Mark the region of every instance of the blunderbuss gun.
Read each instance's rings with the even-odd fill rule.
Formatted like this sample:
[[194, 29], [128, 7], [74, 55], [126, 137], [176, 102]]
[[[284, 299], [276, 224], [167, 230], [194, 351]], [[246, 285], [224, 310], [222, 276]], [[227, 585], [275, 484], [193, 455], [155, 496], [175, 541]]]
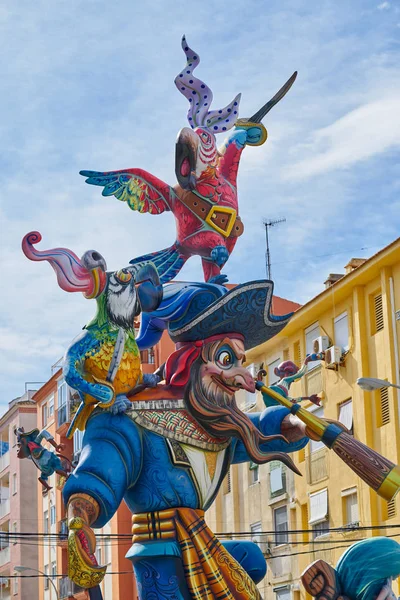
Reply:
[[256, 389], [269, 396], [288, 409], [306, 425], [311, 437], [322, 441], [328, 448], [333, 450], [354, 472], [383, 498], [387, 501], [392, 500], [400, 489], [400, 467], [356, 439], [341, 427], [339, 423], [330, 422], [317, 416], [305, 409], [298, 403], [293, 403], [291, 399], [284, 397], [257, 380]]

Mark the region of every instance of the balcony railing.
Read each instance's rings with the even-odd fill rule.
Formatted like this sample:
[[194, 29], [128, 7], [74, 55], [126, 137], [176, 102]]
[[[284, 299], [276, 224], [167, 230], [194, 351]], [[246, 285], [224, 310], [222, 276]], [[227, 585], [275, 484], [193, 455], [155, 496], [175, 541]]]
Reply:
[[10, 512], [10, 500], [8, 499], [6, 500], [2, 500], [0, 503], [0, 519], [2, 518]]
[[1, 550], [0, 551], [0, 567], [4, 566], [6, 563], [10, 562], [10, 550], [9, 545]]
[[10, 465], [10, 452], [8, 451], [0, 457], [0, 472], [2, 471]]
[[73, 582], [67, 577], [64, 577], [59, 580], [59, 591], [60, 599], [68, 598], [69, 596], [84, 590]]

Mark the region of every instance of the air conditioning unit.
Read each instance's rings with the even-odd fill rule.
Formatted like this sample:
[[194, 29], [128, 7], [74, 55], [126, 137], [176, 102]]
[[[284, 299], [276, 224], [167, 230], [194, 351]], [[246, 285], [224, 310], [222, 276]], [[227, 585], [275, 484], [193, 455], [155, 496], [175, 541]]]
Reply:
[[328, 336], [320, 336], [314, 340], [313, 341], [313, 352], [317, 354], [325, 351], [329, 348], [330, 344], [330, 341]]
[[325, 363], [327, 368], [335, 368], [342, 363], [342, 348], [338, 346], [332, 346], [325, 350]]

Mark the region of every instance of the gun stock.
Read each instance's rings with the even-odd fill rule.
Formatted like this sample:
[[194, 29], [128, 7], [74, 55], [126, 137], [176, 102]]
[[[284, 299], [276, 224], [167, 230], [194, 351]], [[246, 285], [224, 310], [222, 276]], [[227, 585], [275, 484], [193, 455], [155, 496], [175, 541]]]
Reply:
[[310, 431], [314, 433], [326, 446], [334, 451], [354, 472], [383, 498], [388, 501], [392, 500], [400, 489], [400, 467], [359, 441], [355, 439], [341, 428], [339, 424], [334, 424], [316, 416], [302, 407], [297, 403], [293, 404], [290, 400], [282, 396], [261, 383], [257, 381], [256, 386], [258, 390], [270, 396], [288, 409], [307, 425]]

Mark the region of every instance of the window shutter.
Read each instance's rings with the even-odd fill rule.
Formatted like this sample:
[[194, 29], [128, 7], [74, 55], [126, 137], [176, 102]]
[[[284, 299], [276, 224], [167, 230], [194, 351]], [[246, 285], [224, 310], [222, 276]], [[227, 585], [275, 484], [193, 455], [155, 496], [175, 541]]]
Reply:
[[390, 413], [389, 396], [389, 392], [387, 387], [386, 387], [379, 390], [380, 410], [380, 417], [378, 426], [384, 426], [390, 422]]
[[384, 328], [383, 307], [382, 298], [382, 294], [377, 294], [374, 298], [374, 302], [375, 324], [375, 331], [377, 332], [383, 329]]
[[297, 366], [300, 367], [302, 363], [301, 348], [300, 342], [299, 340], [294, 343], [294, 349], [293, 347], [294, 353], [294, 361]]

